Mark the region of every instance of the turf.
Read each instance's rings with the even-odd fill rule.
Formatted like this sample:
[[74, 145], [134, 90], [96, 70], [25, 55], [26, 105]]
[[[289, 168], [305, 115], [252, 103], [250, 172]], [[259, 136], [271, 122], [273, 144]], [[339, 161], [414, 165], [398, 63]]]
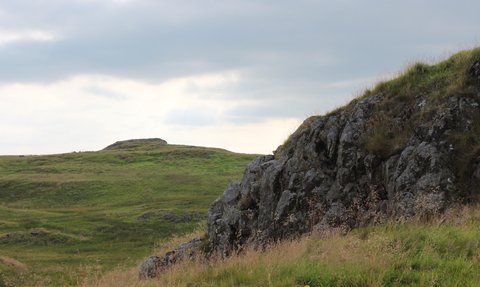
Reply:
[[20, 268], [0, 262], [0, 286], [9, 282], [17, 286], [31, 282], [36, 275], [51, 286], [75, 285], [81, 277], [92, 273], [99, 274], [119, 266], [129, 266], [150, 255], [156, 243], [165, 241], [173, 236], [190, 232], [201, 223], [212, 201], [220, 195], [230, 181], [241, 179], [244, 168], [256, 155], [238, 154], [219, 149], [154, 143], [150, 144], [123, 146], [101, 151], [35, 156], [0, 156], [0, 257], [22, 264], [26, 268]]

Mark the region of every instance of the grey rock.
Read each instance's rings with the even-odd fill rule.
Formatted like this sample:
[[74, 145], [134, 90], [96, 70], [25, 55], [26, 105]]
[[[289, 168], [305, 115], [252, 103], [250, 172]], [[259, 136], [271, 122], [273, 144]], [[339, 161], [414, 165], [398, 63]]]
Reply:
[[477, 59], [470, 69], [469, 72], [470, 76], [475, 79], [479, 81], [480, 81], [480, 59]]
[[[452, 95], [439, 105], [429, 93], [409, 96], [407, 100], [390, 98], [386, 95], [380, 94], [360, 100], [355, 100], [345, 107], [328, 115], [308, 118], [273, 155], [260, 156], [247, 166], [242, 180], [230, 184], [222, 195], [214, 201], [207, 215], [207, 224], [211, 253], [227, 256], [233, 252], [249, 246], [260, 248], [278, 240], [295, 238], [310, 233], [318, 234], [343, 233], [351, 229], [381, 223], [394, 216], [406, 218], [417, 217], [428, 217], [444, 210], [451, 204], [461, 200], [467, 201], [480, 195], [480, 152], [468, 150], [469, 146], [461, 143], [469, 140], [475, 142], [477, 137], [468, 137], [480, 117], [479, 98], [469, 93]], [[469, 74], [475, 79], [480, 79], [480, 59], [472, 67]], [[149, 274], [149, 266], [166, 259], [154, 258], [145, 262], [145, 274]], [[374, 140], [376, 135], [380, 140], [380, 151], [367, 144]], [[480, 95], [478, 85], [468, 88]], [[388, 112], [388, 121], [380, 122]]]
[[143, 280], [150, 278], [153, 278], [165, 273], [167, 269], [173, 265], [183, 261], [193, 259], [199, 252], [199, 247], [200, 243], [205, 240], [203, 238], [197, 237], [188, 242], [183, 243], [178, 246], [173, 250], [166, 253], [164, 257], [154, 256], [150, 256], [147, 260], [143, 262], [139, 269], [138, 279]]
[[279, 220], [283, 218], [287, 215], [291, 208], [293, 208], [295, 205], [296, 194], [289, 191], [290, 190], [284, 190], [278, 202], [275, 212], [275, 220]]
[[[214, 202], [207, 216], [208, 231], [212, 248], [218, 253], [227, 255], [234, 250], [248, 246], [260, 247], [285, 238], [294, 238], [309, 232], [325, 232], [343, 230], [381, 223], [391, 216], [411, 217], [440, 212], [449, 204], [449, 199], [460, 195], [459, 177], [454, 163], [457, 152], [455, 145], [449, 138], [452, 131], [469, 129], [475, 117], [480, 116], [480, 107], [473, 99], [451, 97], [443, 107], [425, 117], [422, 113], [431, 104], [427, 97], [417, 97], [412, 103], [399, 103], [398, 108], [398, 118], [389, 123], [392, 129], [413, 125], [412, 132], [407, 139], [391, 148], [392, 154], [374, 154], [364, 148], [371, 123], [376, 120], [376, 114], [386, 95], [380, 94], [360, 101], [354, 101], [345, 109], [328, 116], [308, 118], [290, 138], [286, 145], [278, 148], [274, 155], [259, 157], [247, 167], [243, 180], [228, 187], [222, 196]], [[480, 184], [480, 156], [474, 167], [472, 178]]]

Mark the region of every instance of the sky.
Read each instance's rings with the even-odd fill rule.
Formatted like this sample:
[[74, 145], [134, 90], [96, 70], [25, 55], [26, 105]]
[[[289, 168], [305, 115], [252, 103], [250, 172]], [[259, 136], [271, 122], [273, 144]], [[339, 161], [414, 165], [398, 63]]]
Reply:
[[0, 155], [47, 154], [100, 150], [116, 141], [141, 138], [163, 138], [167, 143], [223, 148], [234, 152], [266, 154], [272, 153], [309, 116], [325, 113], [348, 103], [364, 89], [372, 86], [378, 79], [392, 74], [410, 61], [433, 61], [442, 59], [454, 52], [478, 46], [480, 35], [480, 1], [422, 0], [387, 1], [383, 0], [298, 0], [294, 1], [236, 0], [178, 0], [0, 0]]

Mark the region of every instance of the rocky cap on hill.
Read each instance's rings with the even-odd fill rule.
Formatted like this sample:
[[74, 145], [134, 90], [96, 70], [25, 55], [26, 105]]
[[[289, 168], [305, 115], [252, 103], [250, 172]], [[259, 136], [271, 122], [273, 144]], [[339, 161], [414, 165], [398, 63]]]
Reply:
[[382, 223], [392, 217], [429, 217], [441, 212], [453, 203], [477, 201], [480, 189], [480, 97], [479, 68], [480, 48], [473, 50], [456, 54], [446, 61], [434, 65], [416, 64], [407, 69], [402, 76], [391, 81], [380, 83], [371, 91], [367, 90], [364, 96], [354, 100], [350, 104], [327, 115], [310, 117], [271, 155], [260, 156], [247, 166], [242, 180], [231, 183], [220, 197], [214, 201], [207, 215], [208, 235], [212, 254], [227, 255], [246, 246], [261, 247], [278, 240], [295, 238], [311, 232], [320, 235], [332, 232], [345, 232], [353, 228]]
[[129, 149], [133, 149], [145, 146], [152, 145], [163, 145], [168, 143], [164, 140], [159, 138], [151, 138], [147, 139], [133, 139], [121, 141], [118, 141], [110, 145], [103, 149], [104, 150], [114, 150]]

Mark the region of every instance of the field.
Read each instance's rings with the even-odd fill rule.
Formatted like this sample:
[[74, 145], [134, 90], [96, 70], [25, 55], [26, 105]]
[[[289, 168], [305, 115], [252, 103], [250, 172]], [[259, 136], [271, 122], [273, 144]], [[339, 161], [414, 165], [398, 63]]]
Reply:
[[0, 162], [0, 285], [27, 286], [36, 282], [40, 285], [51, 286], [77, 285], [90, 276], [96, 276], [120, 266], [136, 266], [153, 253], [156, 247], [173, 236], [190, 232], [201, 224], [212, 201], [221, 194], [230, 181], [240, 179], [246, 166], [257, 155], [237, 154], [220, 149], [148, 143], [125, 145], [108, 150], [39, 156], [1, 156]]

